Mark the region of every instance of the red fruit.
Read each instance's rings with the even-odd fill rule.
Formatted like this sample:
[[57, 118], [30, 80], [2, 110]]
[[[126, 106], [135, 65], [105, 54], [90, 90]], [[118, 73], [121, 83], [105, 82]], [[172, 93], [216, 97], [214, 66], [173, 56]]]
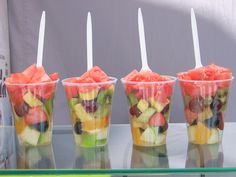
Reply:
[[90, 78], [96, 82], [104, 82], [109, 80], [109, 77], [107, 75], [100, 67], [96, 66], [94, 67], [85, 73], [80, 77], [81, 79]]
[[198, 114], [191, 111], [187, 108], [183, 111], [185, 111], [185, 115], [187, 123], [190, 125], [198, 118]]
[[25, 121], [27, 125], [28, 124], [30, 125], [39, 123], [43, 122], [47, 120], [47, 116], [45, 112], [43, 111], [41, 107], [36, 107], [31, 109], [30, 109], [28, 113], [25, 117]]
[[195, 97], [197, 98], [192, 98], [189, 103], [189, 108], [191, 112], [198, 113], [202, 112], [204, 108], [204, 99], [201, 97]]
[[46, 73], [43, 67], [38, 67], [35, 72], [32, 78], [31, 79], [31, 83], [46, 82], [51, 81], [51, 79]]
[[14, 84], [12, 83], [17, 84], [24, 84], [29, 82], [30, 80], [31, 79], [27, 76], [21, 73], [14, 73], [13, 75], [12, 73], [10, 77], [6, 79], [6, 82], [10, 83]]
[[31, 79], [34, 75], [35, 74], [37, 69], [36, 64], [32, 64], [32, 65], [25, 69], [22, 73], [23, 74]]
[[136, 70], [134, 70], [126, 76], [125, 75], [124, 80], [129, 81], [133, 79], [133, 77], [135, 77], [138, 73], [138, 71]]
[[138, 116], [142, 113], [141, 112], [138, 108], [137, 105], [135, 105], [131, 107], [129, 111], [132, 116], [133, 116], [140, 117]]
[[55, 81], [59, 79], [59, 74], [56, 72], [49, 75], [49, 76], [52, 81]]
[[151, 126], [164, 126], [166, 122], [166, 121], [164, 117], [161, 113], [155, 113], [149, 120], [148, 124]]

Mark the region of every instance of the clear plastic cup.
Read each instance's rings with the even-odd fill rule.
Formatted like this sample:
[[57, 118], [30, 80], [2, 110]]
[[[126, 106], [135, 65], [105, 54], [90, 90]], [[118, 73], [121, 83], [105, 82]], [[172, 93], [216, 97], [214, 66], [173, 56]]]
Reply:
[[225, 112], [227, 108], [228, 97], [230, 88], [233, 78], [231, 79], [223, 80], [201, 81], [185, 80], [181, 79], [179, 80], [180, 86], [182, 93], [184, 105], [184, 109], [188, 132], [188, 138], [190, 143], [197, 144], [211, 144], [220, 143], [222, 140], [223, 131], [224, 127], [224, 122]]
[[109, 131], [109, 126], [111, 114], [112, 100], [116, 82], [117, 80], [116, 78], [110, 77], [108, 81], [104, 82], [94, 83], [76, 83], [72, 82], [75, 78], [68, 78], [63, 80], [62, 83], [64, 86], [68, 102], [69, 107], [72, 126], [74, 137], [76, 144], [82, 147], [92, 147], [103, 146], [107, 144], [107, 140]]
[[170, 118], [171, 102], [171, 98], [176, 78], [169, 76], [165, 76], [169, 81], [149, 82], [136, 82], [126, 81], [123, 79], [121, 79], [127, 96], [130, 116], [130, 121], [133, 143], [134, 145], [139, 146], [160, 146], [166, 144], [166, 140], [169, 118]]
[[36, 146], [41, 145], [50, 144], [52, 139], [53, 117], [53, 106], [54, 96], [58, 80], [54, 81], [40, 83], [24, 84], [14, 84], [5, 82], [9, 97], [13, 114], [15, 124], [16, 132], [18, 138], [19, 144], [24, 145]]

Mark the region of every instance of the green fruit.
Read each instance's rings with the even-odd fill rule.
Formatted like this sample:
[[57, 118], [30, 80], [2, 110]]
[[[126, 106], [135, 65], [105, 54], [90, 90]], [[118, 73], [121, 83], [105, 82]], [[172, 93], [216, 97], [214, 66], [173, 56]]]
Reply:
[[168, 103], [169, 105], [169, 100], [168, 100], [164, 103], [162, 103], [158, 101], [154, 98], [153, 97], [149, 99], [149, 101], [152, 107], [154, 107], [157, 111], [158, 112], [160, 113], [164, 108]]
[[76, 115], [80, 120], [81, 122], [90, 121], [88, 120], [93, 120], [93, 116], [86, 112], [83, 106], [79, 103], [80, 104], [76, 104], [74, 107], [74, 110]]
[[219, 88], [218, 87], [217, 92], [218, 97], [223, 97], [228, 95], [229, 89], [227, 88]]
[[102, 140], [107, 138], [108, 132], [107, 128], [103, 128], [105, 129], [102, 129], [98, 132], [97, 133], [96, 139], [98, 140]]
[[97, 98], [97, 103], [102, 105], [103, 104], [111, 104], [112, 100], [112, 96], [114, 91], [113, 89], [107, 89], [105, 90], [101, 90], [98, 95]]
[[207, 106], [211, 105], [211, 104], [213, 100], [211, 96], [207, 96], [203, 99], [205, 100], [203, 101], [205, 106]]
[[73, 109], [74, 106], [80, 102], [79, 99], [80, 98], [70, 98], [68, 102], [70, 108]]
[[141, 141], [142, 139], [142, 141], [154, 144], [156, 140], [156, 135], [152, 128], [146, 128], [146, 129], [142, 134], [140, 138]]
[[24, 142], [29, 144], [32, 145], [36, 146], [38, 142], [40, 136], [40, 132], [39, 132], [36, 130], [32, 129], [27, 126], [26, 126], [24, 130], [23, 130], [19, 136], [20, 136], [20, 137]]
[[50, 142], [50, 136], [49, 132], [44, 132], [46, 133], [41, 133], [38, 141], [38, 144], [46, 144]]
[[95, 113], [94, 112], [94, 117], [97, 118], [103, 118], [109, 116], [111, 109], [111, 105], [110, 104], [106, 104], [106, 105], [99, 106]]
[[137, 106], [140, 111], [143, 112], [149, 107], [149, 104], [146, 100], [142, 99], [138, 102]]
[[81, 136], [81, 140], [80, 145], [84, 147], [92, 147], [96, 146], [96, 134], [82, 134]]
[[88, 100], [86, 101], [93, 100], [97, 97], [98, 93], [98, 90], [96, 89], [93, 90], [88, 92], [80, 92], [79, 95], [82, 100]]
[[148, 119], [157, 111], [153, 108], [147, 108], [149, 109], [145, 109], [147, 110], [141, 114], [137, 119], [137, 120], [141, 122], [146, 123], [150, 120]]
[[131, 107], [137, 104], [138, 102], [138, 100], [135, 94], [134, 93], [130, 93], [126, 96], [128, 96], [129, 103]]
[[45, 104], [44, 104], [46, 111], [48, 115], [48, 117], [51, 117], [53, 112], [53, 98], [46, 100]]
[[29, 91], [23, 96], [23, 100], [31, 107], [35, 107], [43, 105], [44, 104]]

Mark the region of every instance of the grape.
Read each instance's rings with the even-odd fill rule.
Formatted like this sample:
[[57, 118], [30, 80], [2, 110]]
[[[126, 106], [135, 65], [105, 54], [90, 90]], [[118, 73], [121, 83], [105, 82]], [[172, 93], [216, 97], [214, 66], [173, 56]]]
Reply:
[[81, 135], [82, 133], [82, 126], [81, 122], [77, 121], [74, 126], [74, 129], [75, 133]]
[[48, 129], [49, 125], [48, 121], [43, 121], [45, 122], [36, 123], [38, 124], [33, 124], [32, 127], [33, 128], [40, 132], [46, 132]]
[[24, 102], [23, 103], [17, 104], [14, 106], [14, 110], [17, 115], [17, 116], [22, 117], [26, 115], [28, 113], [29, 109], [29, 105]]
[[86, 100], [83, 100], [82, 103], [83, 107], [85, 108], [86, 112], [91, 113], [96, 111], [97, 109], [97, 104], [95, 100], [88, 100], [90, 101]]
[[216, 113], [222, 108], [224, 104], [221, 102], [222, 101], [217, 98], [214, 98], [214, 99], [211, 105], [210, 106], [213, 112]]
[[218, 116], [215, 115], [209, 119], [207, 119], [205, 120], [205, 124], [210, 128], [214, 128], [218, 127], [219, 123], [219, 121]]
[[168, 112], [170, 108], [170, 104], [167, 104], [163, 109], [161, 112], [163, 115], [167, 113]]
[[159, 133], [163, 133], [164, 132], [168, 129], [168, 122], [167, 124], [166, 122], [164, 126], [160, 126], [158, 130]]
[[204, 105], [204, 99], [202, 97], [198, 97], [196, 98], [192, 98], [189, 103], [189, 108], [192, 112], [197, 113], [199, 113], [203, 111]]
[[139, 117], [139, 116], [141, 113], [142, 112], [138, 109], [137, 104], [133, 106], [132, 106], [129, 111], [132, 116], [134, 116]]

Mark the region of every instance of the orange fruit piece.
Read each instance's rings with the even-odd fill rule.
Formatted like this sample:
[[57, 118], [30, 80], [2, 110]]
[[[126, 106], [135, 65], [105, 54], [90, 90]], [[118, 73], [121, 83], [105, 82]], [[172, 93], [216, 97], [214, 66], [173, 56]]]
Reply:
[[21, 133], [24, 129], [26, 126], [25, 122], [23, 118], [16, 120], [15, 124], [16, 132], [17, 134], [21, 134]]
[[91, 120], [83, 122], [82, 123], [82, 130], [87, 131], [93, 131], [91, 130], [106, 128], [108, 126], [109, 122], [109, 117], [106, 117], [101, 119], [99, 118], [98, 118]]
[[139, 128], [135, 128], [133, 127], [131, 128], [133, 140], [133, 144], [138, 145], [142, 144], [141, 143], [140, 137], [141, 135]]

